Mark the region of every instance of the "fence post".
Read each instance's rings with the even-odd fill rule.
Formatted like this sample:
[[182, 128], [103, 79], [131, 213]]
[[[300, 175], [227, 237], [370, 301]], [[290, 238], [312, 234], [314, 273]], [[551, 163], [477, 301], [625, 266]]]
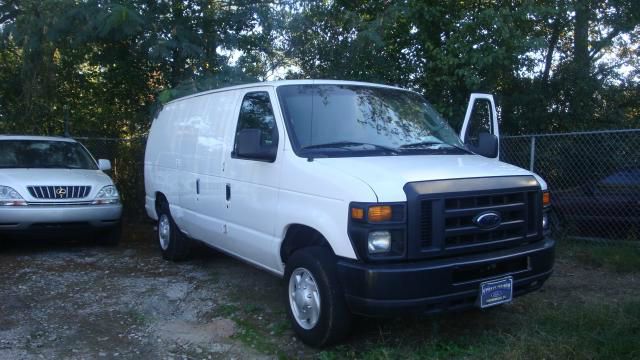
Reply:
[[534, 172], [535, 157], [536, 141], [536, 137], [534, 136], [531, 137], [530, 148], [530, 165], [529, 170], [532, 172]]

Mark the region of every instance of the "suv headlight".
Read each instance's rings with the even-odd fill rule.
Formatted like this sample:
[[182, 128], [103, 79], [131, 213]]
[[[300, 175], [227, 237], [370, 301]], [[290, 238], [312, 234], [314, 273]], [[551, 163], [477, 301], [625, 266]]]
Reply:
[[10, 187], [6, 186], [0, 186], [0, 206], [22, 206], [27, 205], [26, 201], [22, 197], [17, 191]]
[[114, 185], [109, 185], [104, 187], [99, 191], [94, 200], [91, 204], [114, 204], [119, 203], [120, 200], [118, 191]]

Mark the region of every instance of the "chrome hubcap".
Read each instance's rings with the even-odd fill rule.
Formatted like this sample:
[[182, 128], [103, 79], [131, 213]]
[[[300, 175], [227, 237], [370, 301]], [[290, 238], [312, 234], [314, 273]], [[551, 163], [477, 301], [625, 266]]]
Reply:
[[165, 214], [161, 214], [158, 224], [158, 236], [161, 248], [166, 251], [168, 247], [170, 239], [170, 222], [168, 216]]
[[289, 297], [292, 313], [298, 325], [307, 330], [312, 329], [318, 322], [320, 314], [320, 294], [315, 280], [310, 271], [304, 268], [296, 268], [293, 272], [289, 280]]

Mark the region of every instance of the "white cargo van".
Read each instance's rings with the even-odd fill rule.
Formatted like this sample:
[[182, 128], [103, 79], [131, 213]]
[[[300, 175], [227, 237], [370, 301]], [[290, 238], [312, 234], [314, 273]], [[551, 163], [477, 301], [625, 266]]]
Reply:
[[424, 314], [475, 307], [488, 307], [511, 301], [513, 297], [538, 289], [551, 274], [554, 260], [554, 241], [548, 237], [549, 196], [546, 183], [535, 174], [499, 161], [498, 124], [492, 96], [472, 94], [460, 137], [420, 94], [394, 87], [358, 82], [308, 80], [261, 83], [227, 88], [192, 95], [166, 104], [156, 117], [150, 130], [145, 157], [146, 211], [157, 223], [157, 238], [163, 257], [172, 261], [187, 258], [191, 241], [197, 240], [284, 278], [284, 298], [296, 334], [308, 345], [323, 346], [347, 336], [352, 315], [387, 316], [404, 313]]

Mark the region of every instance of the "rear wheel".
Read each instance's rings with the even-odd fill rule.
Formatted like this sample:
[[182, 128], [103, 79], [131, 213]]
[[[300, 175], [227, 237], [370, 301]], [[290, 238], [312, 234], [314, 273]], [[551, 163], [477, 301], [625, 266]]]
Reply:
[[348, 309], [336, 275], [334, 255], [327, 248], [317, 247], [311, 247], [298, 250], [290, 257], [286, 265], [285, 277], [286, 283], [286, 297], [288, 314], [296, 334], [305, 344], [316, 347], [321, 347], [335, 343], [347, 337], [350, 329], [352, 316]]
[[160, 206], [158, 212], [157, 239], [160, 250], [164, 259], [174, 261], [180, 261], [185, 260], [188, 258], [190, 250], [190, 241], [179, 229], [172, 218], [167, 203], [163, 202]]

